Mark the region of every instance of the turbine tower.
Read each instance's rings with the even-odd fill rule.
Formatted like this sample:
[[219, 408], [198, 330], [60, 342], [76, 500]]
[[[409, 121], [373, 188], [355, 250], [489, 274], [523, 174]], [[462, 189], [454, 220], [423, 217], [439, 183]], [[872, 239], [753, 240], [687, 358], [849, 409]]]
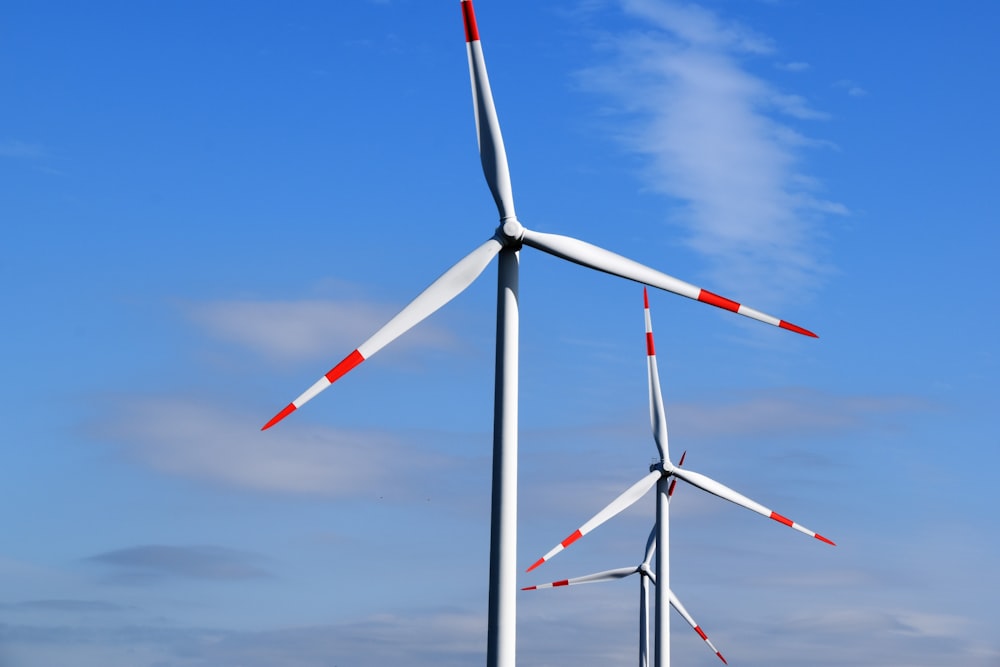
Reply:
[[528, 568], [528, 573], [546, 562], [584, 536], [637, 501], [654, 486], [656, 487], [656, 521], [655, 528], [658, 553], [656, 559], [655, 576], [657, 584], [655, 598], [654, 664], [657, 667], [669, 667], [669, 645], [670, 629], [667, 605], [669, 592], [669, 498], [677, 478], [702, 490], [732, 502], [833, 546], [832, 541], [796, 523], [724, 485], [700, 473], [685, 469], [671, 463], [669, 456], [667, 428], [659, 379], [647, 292], [643, 289], [651, 425], [661, 461], [650, 466], [650, 472], [615, 499]]
[[489, 239], [451, 267], [389, 321], [272, 418], [261, 429], [270, 428], [465, 290], [485, 269], [495, 256], [499, 256], [494, 421], [487, 667], [513, 667], [515, 655], [515, 622], [516, 572], [518, 351], [518, 300], [519, 252], [523, 245], [586, 267], [648, 285], [813, 338], [815, 334], [798, 326], [705, 290], [612, 252], [570, 237], [525, 229], [515, 213], [507, 158], [485, 65], [478, 27], [471, 0], [461, 0], [478, 142], [483, 172], [499, 212], [499, 225]]

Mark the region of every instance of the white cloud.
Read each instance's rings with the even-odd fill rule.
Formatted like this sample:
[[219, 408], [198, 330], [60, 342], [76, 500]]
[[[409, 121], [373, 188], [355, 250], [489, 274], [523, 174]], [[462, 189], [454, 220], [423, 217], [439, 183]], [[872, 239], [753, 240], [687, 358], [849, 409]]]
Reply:
[[851, 80], [840, 80], [833, 85], [836, 87], [845, 90], [849, 96], [860, 97], [868, 94], [866, 90]]
[[721, 437], [790, 436], [841, 433], [869, 428], [895, 416], [928, 409], [927, 401], [915, 397], [899, 396], [869, 396], [835, 395], [804, 388], [790, 388], [777, 390], [755, 391], [752, 395], [736, 397], [726, 402], [673, 404], [671, 408], [671, 424], [677, 424], [679, 430], [692, 437]]
[[780, 63], [776, 65], [777, 68], [784, 71], [793, 72], [800, 72], [808, 70], [811, 66], [807, 63], [803, 62], [789, 62], [787, 63]]
[[405, 487], [405, 477], [417, 468], [432, 468], [448, 465], [440, 456], [425, 451], [403, 471], [394, 463], [405, 458], [408, 450], [398, 437], [388, 432], [309, 427], [290, 424], [262, 434], [258, 418], [219, 411], [195, 400], [175, 397], [130, 399], [120, 404], [118, 414], [97, 429], [99, 434], [120, 443], [123, 455], [135, 462], [163, 473], [258, 491], [299, 494], [315, 494], [340, 497], [373, 494], [375, 488], [391, 488], [399, 491]]
[[[241, 344], [277, 361], [295, 361], [329, 356], [332, 350], [342, 350], [345, 354], [356, 347], [390, 319], [403, 306], [327, 300], [301, 300], [290, 302], [262, 301], [220, 301], [187, 305], [185, 309], [189, 316], [212, 335], [223, 340]], [[423, 346], [443, 349], [455, 344], [455, 338], [448, 330], [423, 322], [393, 343], [397, 346]]]
[[689, 245], [709, 260], [714, 282], [748, 300], [764, 294], [769, 302], [805, 296], [827, 272], [816, 241], [823, 216], [846, 213], [846, 206], [818, 198], [816, 182], [802, 172], [803, 149], [827, 144], [810, 140], [777, 119], [775, 114], [799, 121], [827, 118], [825, 113], [811, 108], [804, 97], [779, 91], [745, 67], [743, 57], [771, 52], [770, 41], [744, 28], [725, 21], [704, 8], [652, 0], [623, 0], [625, 10], [653, 27], [612, 39], [615, 55], [611, 64], [584, 71], [581, 75], [586, 86], [617, 98], [621, 111], [631, 119], [624, 130], [617, 130], [630, 149], [648, 158], [647, 177], [652, 188], [683, 204], [681, 210], [672, 212], [669, 219], [686, 230]]

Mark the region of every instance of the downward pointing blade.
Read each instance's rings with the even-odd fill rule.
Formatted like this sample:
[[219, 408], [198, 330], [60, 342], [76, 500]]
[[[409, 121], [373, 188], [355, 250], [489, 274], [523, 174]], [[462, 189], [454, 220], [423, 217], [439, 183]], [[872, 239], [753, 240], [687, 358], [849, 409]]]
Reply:
[[521, 590], [533, 590], [582, 584], [606, 581], [622, 579], [637, 573], [640, 570], [636, 567], [626, 567], [563, 580], [521, 588]]
[[579, 240], [564, 236], [533, 231], [524, 229], [522, 241], [526, 245], [584, 266], [655, 287], [730, 311], [756, 320], [811, 337], [817, 336], [813, 333], [801, 327], [779, 319], [697, 287], [617, 254]]
[[443, 306], [468, 287], [481, 273], [502, 247], [502, 243], [495, 238], [491, 238], [444, 273], [379, 330], [262, 427], [266, 430], [303, 405], [355, 367]]
[[566, 538], [544, 556], [534, 563], [527, 571], [530, 572], [597, 527], [633, 504], [651, 488], [662, 475], [661, 470], [655, 470], [640, 480], [615, 499], [608, 505]]
[[792, 528], [826, 543], [834, 545], [832, 541], [798, 524], [754, 501], [724, 485], [704, 475], [693, 471], [674, 468], [670, 473], [699, 488]]
[[[676, 484], [676, 479], [672, 479], [668, 489], [668, 498], [672, 497]], [[686, 451], [684, 451], [677, 465], [678, 467], [683, 466], [686, 455]]]
[[685, 620], [706, 643], [711, 650], [716, 654], [723, 663], [728, 664], [724, 657], [716, 648], [680, 601], [671, 590], [669, 594], [670, 603], [680, 614]]
[[488, 77], [473, 7], [471, 0], [461, 0], [462, 7], [478, 141], [482, 165], [486, 179], [499, 211], [501, 220], [515, 217], [509, 171], [506, 154]]
[[643, 291], [648, 372], [649, 398], [651, 424], [655, 441], [662, 461], [669, 461], [669, 455], [666, 419], [659, 380], [656, 355], [649, 306], [647, 290], [644, 286]]

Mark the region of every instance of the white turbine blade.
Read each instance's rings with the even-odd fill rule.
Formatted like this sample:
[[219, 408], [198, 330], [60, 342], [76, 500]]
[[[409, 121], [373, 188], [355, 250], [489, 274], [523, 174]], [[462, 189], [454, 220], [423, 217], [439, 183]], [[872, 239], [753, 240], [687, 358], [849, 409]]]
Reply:
[[669, 454], [667, 428], [665, 413], [659, 380], [653, 333], [652, 329], [647, 290], [644, 286], [643, 290], [647, 356], [648, 367], [649, 399], [651, 424], [655, 441], [662, 461], [669, 461]]
[[811, 337], [817, 336], [813, 333], [803, 328], [753, 309], [680, 280], [627, 258], [585, 242], [569, 237], [524, 229], [522, 238], [523, 244], [584, 266], [655, 287], [730, 311], [756, 320]]
[[461, 4], [465, 30], [478, 142], [484, 174], [499, 211], [501, 220], [515, 217], [511, 184], [506, 154], [486, 68], [473, 7], [471, 0], [462, 0]]
[[367, 340], [263, 426], [262, 430], [268, 429], [314, 397], [352, 369], [443, 306], [468, 287], [481, 273], [503, 246], [495, 236], [465, 257], [445, 272], [402, 310]]
[[693, 471], [674, 468], [670, 473], [701, 489], [783, 524], [826, 543], [834, 545], [832, 541], [800, 525], [739, 493], [728, 487], [702, 474]]
[[637, 567], [625, 567], [601, 572], [553, 582], [526, 587], [520, 590], [533, 590], [599, 582], [617, 580], [633, 575], [639, 571]]
[[685, 620], [706, 643], [711, 650], [716, 654], [723, 663], [728, 664], [724, 657], [712, 643], [707, 636], [672, 591], [669, 591], [669, 597], [670, 603], [680, 614]]
[[656, 549], [656, 526], [654, 525], [647, 540], [643, 561], [640, 565], [640, 569], [645, 566], [648, 570]]
[[634, 484], [593, 517], [585, 523], [526, 570], [530, 572], [594, 529], [633, 504], [649, 490], [663, 474], [660, 470], [655, 470]]

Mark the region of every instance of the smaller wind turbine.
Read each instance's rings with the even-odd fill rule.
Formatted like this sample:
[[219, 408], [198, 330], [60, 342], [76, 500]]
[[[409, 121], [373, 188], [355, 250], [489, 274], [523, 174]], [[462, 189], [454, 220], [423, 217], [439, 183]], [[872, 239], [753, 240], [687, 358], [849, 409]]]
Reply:
[[662, 594], [669, 589], [669, 526], [668, 499], [673, 487], [673, 482], [678, 478], [702, 490], [739, 505], [833, 546], [833, 541], [820, 535], [724, 485], [704, 475], [673, 464], [669, 458], [667, 428], [657, 366], [647, 290], [643, 287], [651, 424], [661, 461], [650, 466], [650, 473], [643, 477], [528, 568], [530, 572], [605, 522], [633, 504], [655, 485], [657, 489], [656, 542], [660, 552], [656, 561], [655, 576], [658, 581], [655, 602], [656, 617], [655, 650], [655, 663], [657, 667], [667, 667], [669, 663], [669, 624], [666, 614], [666, 597]]
[[[639, 667], [649, 667], [649, 583], [657, 584], [651, 566], [656, 547], [656, 536], [657, 530], [655, 525], [648, 538], [643, 561], [638, 566], [619, 568], [559, 581], [521, 588], [525, 591], [607, 581], [619, 580], [636, 574], [640, 575], [639, 642]], [[668, 591], [670, 604], [706, 643], [724, 664], [729, 664], [672, 591]], [[683, 464], [684, 456], [682, 455], [679, 465]], [[674, 490], [671, 485], [668, 495]]]

